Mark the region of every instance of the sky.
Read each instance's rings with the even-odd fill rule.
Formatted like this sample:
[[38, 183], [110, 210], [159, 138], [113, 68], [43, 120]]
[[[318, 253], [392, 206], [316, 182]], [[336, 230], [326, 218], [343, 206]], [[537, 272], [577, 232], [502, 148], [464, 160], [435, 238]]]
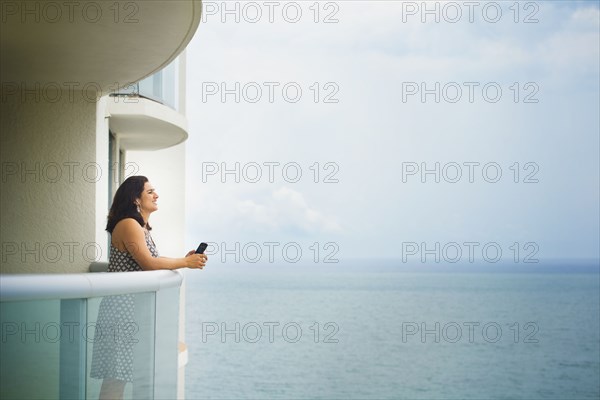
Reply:
[[268, 260], [292, 262], [300, 250], [303, 260], [318, 263], [335, 260], [395, 258], [407, 262], [469, 262], [476, 260], [522, 263], [558, 259], [599, 259], [599, 138], [600, 14], [598, 2], [428, 2], [426, 11], [420, 2], [381, 1], [293, 2], [227, 2], [206, 2], [203, 19], [187, 51], [187, 112], [188, 122], [186, 204], [188, 248], [196, 245], [197, 238], [216, 244], [208, 250], [223, 260], [234, 260], [223, 248], [236, 250], [242, 261]]

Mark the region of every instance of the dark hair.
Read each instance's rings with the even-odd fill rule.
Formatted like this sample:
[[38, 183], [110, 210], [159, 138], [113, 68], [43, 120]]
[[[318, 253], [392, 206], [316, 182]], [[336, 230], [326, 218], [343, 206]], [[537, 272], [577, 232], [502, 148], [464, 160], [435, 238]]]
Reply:
[[123, 219], [128, 218], [134, 218], [141, 226], [151, 230], [150, 224], [145, 224], [142, 216], [138, 211], [136, 204], [136, 200], [140, 198], [144, 189], [144, 185], [149, 180], [144, 176], [131, 176], [124, 181], [119, 187], [116, 192], [108, 216], [106, 231], [112, 234], [113, 231], [117, 223]]

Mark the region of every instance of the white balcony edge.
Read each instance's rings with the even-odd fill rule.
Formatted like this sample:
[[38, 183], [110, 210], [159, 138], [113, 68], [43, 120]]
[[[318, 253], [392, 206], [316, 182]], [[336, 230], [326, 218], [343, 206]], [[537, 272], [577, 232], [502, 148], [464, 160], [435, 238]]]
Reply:
[[120, 147], [125, 150], [157, 150], [167, 148], [183, 142], [188, 139], [188, 131], [187, 120], [184, 115], [168, 106], [143, 97], [123, 98], [114, 97], [107, 100], [107, 110], [110, 116], [110, 129], [118, 137]]
[[167, 288], [181, 286], [184, 276], [178, 271], [161, 270], [157, 271], [106, 273], [56, 274], [8, 274], [0, 275], [0, 302], [58, 299], [90, 298], [131, 293], [154, 292]]

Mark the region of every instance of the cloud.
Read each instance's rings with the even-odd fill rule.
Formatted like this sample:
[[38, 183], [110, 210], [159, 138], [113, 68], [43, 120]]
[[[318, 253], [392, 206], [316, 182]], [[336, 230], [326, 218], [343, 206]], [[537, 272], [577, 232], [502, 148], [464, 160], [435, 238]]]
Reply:
[[[597, 242], [597, 196], [583, 207], [579, 203], [582, 194], [597, 194], [599, 15], [598, 3], [562, 2], [539, 2], [538, 23], [514, 23], [513, 2], [502, 3], [504, 19], [495, 25], [481, 20], [481, 5], [474, 23], [469, 23], [464, 13], [460, 23], [422, 23], [419, 15], [402, 22], [402, 2], [341, 2], [336, 24], [314, 24], [310, 9], [300, 24], [209, 23], [203, 26], [188, 51], [188, 85], [190, 129], [188, 171], [199, 171], [201, 161], [232, 162], [295, 161], [307, 166], [332, 160], [340, 166], [340, 184], [326, 185], [304, 182], [286, 186], [212, 183], [188, 186], [190, 211], [207, 237], [238, 236], [314, 237], [326, 234], [352, 248], [368, 240], [370, 254], [393, 255], [397, 253], [397, 238], [446, 237], [453, 240], [462, 236], [476, 240], [539, 241], [548, 254], [597, 254], [598, 245], [582, 241], [585, 236]], [[490, 185], [479, 178], [477, 185], [423, 184], [417, 179], [412, 186], [400, 181], [401, 162], [501, 162], [504, 172], [502, 184]], [[500, 103], [484, 102], [479, 87], [473, 105], [464, 98], [458, 104], [411, 101], [401, 102], [402, 82], [499, 82], [504, 92]], [[203, 82], [223, 82], [232, 87], [233, 82], [280, 82], [275, 102], [224, 102], [217, 96], [206, 102], [200, 100]], [[538, 163], [545, 178], [538, 186], [513, 183], [511, 165], [530, 161]], [[336, 104], [315, 103], [311, 86], [333, 81], [339, 86]], [[301, 101], [295, 104], [283, 102], [280, 88], [287, 82], [298, 82], [305, 92]], [[533, 92], [523, 86], [530, 81], [539, 86], [535, 104], [514, 101], [512, 83], [520, 82], [520, 99]], [[557, 228], [565, 232], [591, 232], [588, 236], [574, 234], [560, 246], [544, 245], [555, 242]], [[521, 3], [520, 20], [534, 12], [533, 3]], [[576, 215], [562, 213], [568, 206], [578, 211]], [[306, 170], [305, 178], [312, 178], [312, 170]]]
[[543, 65], [547, 65], [558, 74], [588, 74], [597, 77], [598, 63], [600, 55], [598, 29], [599, 31], [600, 9], [589, 7], [574, 11], [558, 31], [550, 35], [541, 45], [536, 48], [536, 58]]
[[267, 231], [281, 231], [302, 234], [336, 233], [342, 230], [341, 226], [333, 217], [324, 215], [316, 209], [309, 206], [302, 193], [284, 186], [271, 192], [271, 196], [267, 198], [263, 205], [249, 199], [238, 201], [236, 207], [237, 219], [252, 226], [256, 229]]

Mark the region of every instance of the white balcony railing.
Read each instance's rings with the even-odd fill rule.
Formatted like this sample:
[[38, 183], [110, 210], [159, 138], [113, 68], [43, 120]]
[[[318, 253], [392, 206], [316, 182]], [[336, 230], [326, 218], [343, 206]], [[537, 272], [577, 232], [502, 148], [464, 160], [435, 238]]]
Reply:
[[183, 277], [178, 271], [149, 271], [139, 272], [71, 274], [0, 275], [0, 320], [1, 324], [0, 359], [0, 398], [23, 399], [98, 399], [103, 380], [91, 377], [93, 359], [100, 356], [99, 350], [115, 345], [119, 351], [132, 350], [132, 357], [123, 356], [123, 361], [132, 363], [132, 379], [125, 387], [124, 398], [166, 398], [173, 399], [177, 396], [179, 292]]

